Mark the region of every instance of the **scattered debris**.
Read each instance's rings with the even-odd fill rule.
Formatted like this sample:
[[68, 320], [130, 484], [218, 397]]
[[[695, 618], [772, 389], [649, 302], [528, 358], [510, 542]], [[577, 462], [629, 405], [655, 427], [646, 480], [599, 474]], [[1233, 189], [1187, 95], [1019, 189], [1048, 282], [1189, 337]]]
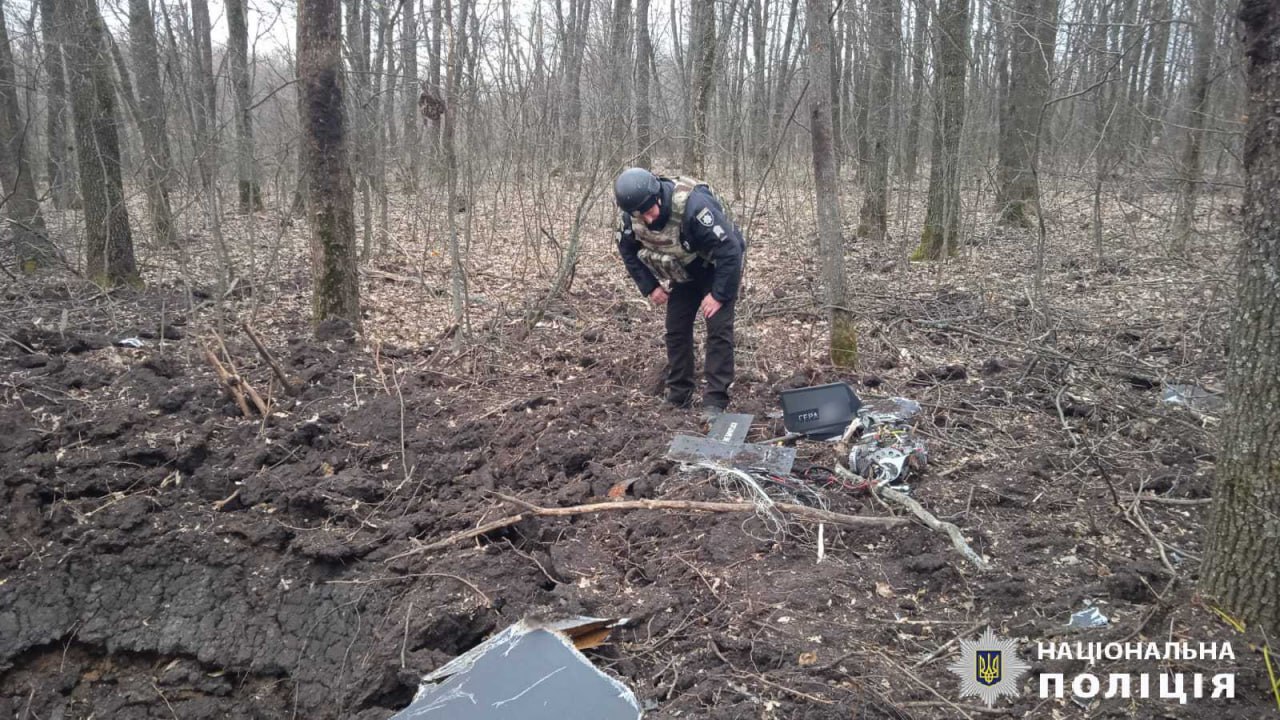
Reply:
[[784, 425], [788, 432], [805, 436], [810, 439], [823, 440], [840, 436], [857, 415], [862, 403], [850, 386], [844, 383], [834, 383], [825, 385], [781, 391]]
[[134, 348], [141, 348], [146, 346], [146, 342], [138, 337], [127, 337], [119, 340], [114, 343], [118, 346]]
[[579, 650], [600, 645], [612, 629], [628, 621], [593, 618], [575, 618], [553, 623], [520, 622], [509, 627], [425, 677], [412, 704], [394, 716], [393, 720], [419, 718], [555, 720], [566, 717], [588, 717], [606, 720], [639, 719], [643, 713], [633, 692], [619, 681], [595, 667]]
[[848, 466], [854, 473], [870, 482], [872, 487], [892, 484], [903, 492], [910, 492], [906, 481], [910, 475], [924, 469], [927, 464], [927, 451], [925, 445], [912, 434], [908, 421], [920, 412], [921, 406], [915, 401], [900, 397], [893, 397], [883, 402], [862, 408], [857, 418], [850, 427], [850, 437], [858, 440], [847, 452]]
[[725, 413], [718, 417], [711, 427], [708, 437], [677, 435], [673, 440], [666, 454], [667, 458], [681, 463], [710, 465], [726, 469], [758, 470], [779, 475], [789, 475], [794, 462], [796, 451], [792, 448], [766, 444], [744, 443], [753, 417], [747, 414]]
[[1110, 620], [1104, 615], [1100, 611], [1096, 606], [1091, 606], [1072, 614], [1072, 615], [1066, 627], [1076, 629], [1088, 629], [1107, 626]]
[[1166, 384], [1161, 399], [1166, 404], [1185, 406], [1193, 412], [1214, 415], [1219, 413], [1225, 405], [1225, 398], [1221, 395], [1198, 385], [1188, 384]]
[[769, 445], [746, 443], [737, 444], [724, 442], [710, 438], [684, 435], [677, 435], [673, 440], [666, 454], [667, 459], [690, 464], [711, 464], [726, 468], [761, 469], [774, 474], [789, 475], [794, 462], [796, 452], [794, 448]]

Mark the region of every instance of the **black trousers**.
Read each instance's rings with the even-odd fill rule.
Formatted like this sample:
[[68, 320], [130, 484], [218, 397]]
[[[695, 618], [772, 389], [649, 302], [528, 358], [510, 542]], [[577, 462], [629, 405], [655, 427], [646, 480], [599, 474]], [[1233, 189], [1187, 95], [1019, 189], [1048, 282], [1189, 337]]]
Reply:
[[[682, 404], [690, 400], [696, 387], [694, 352], [694, 327], [700, 304], [711, 288], [712, 272], [709, 267], [705, 272], [695, 273], [692, 281], [673, 284], [667, 305], [665, 338], [668, 360], [666, 380], [668, 400]], [[722, 308], [706, 322], [706, 353], [704, 367], [706, 386], [703, 398], [705, 406], [727, 407], [729, 400], [729, 390], [734, 378], [734, 339], [735, 299], [723, 304]]]

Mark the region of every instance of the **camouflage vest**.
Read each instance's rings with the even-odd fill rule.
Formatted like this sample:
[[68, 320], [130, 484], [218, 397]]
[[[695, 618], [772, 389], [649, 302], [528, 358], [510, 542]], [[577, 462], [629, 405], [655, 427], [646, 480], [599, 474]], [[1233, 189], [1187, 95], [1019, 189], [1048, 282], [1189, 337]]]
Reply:
[[[684, 267], [700, 256], [707, 262], [711, 262], [709, 256], [692, 252], [680, 243], [680, 237], [689, 194], [699, 185], [706, 185], [702, 181], [689, 177], [675, 177], [669, 218], [661, 230], [651, 230], [641, 221], [632, 219], [632, 231], [642, 247], [637, 253], [639, 258], [657, 277], [675, 282], [684, 282], [691, 279]], [[713, 197], [725, 208], [717, 194], [712, 190]]]

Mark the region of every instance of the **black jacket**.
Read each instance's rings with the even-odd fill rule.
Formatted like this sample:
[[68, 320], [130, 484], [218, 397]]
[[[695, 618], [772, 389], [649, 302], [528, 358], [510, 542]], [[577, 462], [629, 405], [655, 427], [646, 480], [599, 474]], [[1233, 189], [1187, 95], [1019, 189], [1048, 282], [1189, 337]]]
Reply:
[[[700, 255], [685, 267], [690, 276], [696, 280], [712, 274], [710, 294], [718, 301], [724, 303], [736, 298], [739, 287], [745, 243], [739, 228], [727, 219], [719, 203], [705, 185], [699, 185], [688, 196], [680, 230], [680, 241], [687, 251]], [[649, 296], [659, 285], [658, 279], [640, 260], [637, 254], [642, 246], [633, 233], [631, 215], [622, 212], [617, 236], [618, 248], [627, 269], [643, 296]], [[674, 182], [662, 178], [662, 211], [651, 229], [662, 230], [669, 218]], [[709, 265], [704, 258], [708, 258], [712, 261]]]

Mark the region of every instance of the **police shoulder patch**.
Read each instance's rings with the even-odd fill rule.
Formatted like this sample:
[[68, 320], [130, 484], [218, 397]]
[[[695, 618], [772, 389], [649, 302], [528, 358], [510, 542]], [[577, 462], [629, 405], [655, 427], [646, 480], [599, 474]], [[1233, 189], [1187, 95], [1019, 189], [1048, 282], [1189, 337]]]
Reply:
[[712, 227], [714, 224], [714, 219], [709, 209], [708, 208], [704, 208], [699, 211], [696, 217], [701, 224], [706, 227]]

